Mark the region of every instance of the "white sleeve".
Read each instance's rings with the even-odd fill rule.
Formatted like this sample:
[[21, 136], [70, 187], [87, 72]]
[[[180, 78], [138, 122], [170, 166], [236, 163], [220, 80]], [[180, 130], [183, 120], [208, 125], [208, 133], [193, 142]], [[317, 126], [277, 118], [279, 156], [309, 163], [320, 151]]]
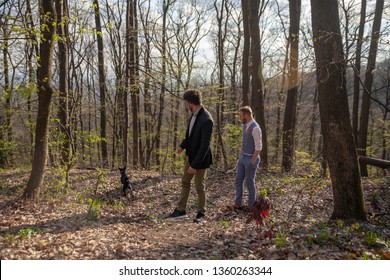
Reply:
[[255, 150], [257, 151], [261, 151], [262, 149], [262, 135], [261, 130], [259, 126], [256, 126], [252, 131], [252, 135], [254, 139], [255, 146]]

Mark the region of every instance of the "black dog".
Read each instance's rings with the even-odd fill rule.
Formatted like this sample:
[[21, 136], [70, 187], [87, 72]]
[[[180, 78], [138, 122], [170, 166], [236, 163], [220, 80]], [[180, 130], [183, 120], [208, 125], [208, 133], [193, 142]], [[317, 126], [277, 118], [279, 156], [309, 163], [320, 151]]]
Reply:
[[123, 196], [127, 196], [127, 192], [129, 191], [131, 195], [132, 200], [134, 197], [133, 189], [130, 183], [129, 178], [126, 174], [126, 167], [122, 168], [119, 167], [118, 169], [120, 170], [121, 177], [121, 181], [123, 188], [122, 187], [122, 192]]

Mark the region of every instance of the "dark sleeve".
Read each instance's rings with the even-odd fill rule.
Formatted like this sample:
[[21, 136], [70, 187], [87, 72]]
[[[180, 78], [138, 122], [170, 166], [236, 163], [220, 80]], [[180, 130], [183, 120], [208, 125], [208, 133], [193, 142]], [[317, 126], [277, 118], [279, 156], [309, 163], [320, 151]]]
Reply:
[[195, 169], [200, 169], [201, 166], [206, 156], [209, 151], [211, 143], [213, 126], [213, 122], [211, 118], [208, 118], [205, 122], [201, 127], [200, 131], [201, 133], [201, 140], [200, 147], [196, 155], [191, 164], [191, 167]]
[[180, 145], [180, 146], [182, 149], [186, 149], [187, 145], [186, 141], [187, 143], [186, 139], [187, 138], [183, 139], [183, 140]]

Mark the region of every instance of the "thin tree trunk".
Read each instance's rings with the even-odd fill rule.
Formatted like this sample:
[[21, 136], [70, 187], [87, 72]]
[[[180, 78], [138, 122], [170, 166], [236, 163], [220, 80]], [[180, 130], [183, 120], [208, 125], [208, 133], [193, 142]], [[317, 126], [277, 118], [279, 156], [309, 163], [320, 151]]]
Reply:
[[258, 121], [261, 128], [262, 134], [262, 145], [263, 143], [261, 154], [261, 164], [260, 164], [263, 169], [268, 169], [268, 155], [266, 125], [264, 111], [264, 89], [262, 73], [261, 48], [260, 40], [259, 19], [259, 8], [260, 8], [258, 0], [250, 0], [250, 22], [251, 44], [252, 70], [252, 84], [251, 82], [252, 89], [251, 104], [255, 117], [256, 121]]
[[[7, 28], [8, 24], [0, 19], [1, 26], [3, 30], [4, 37], [4, 41], [2, 47], [3, 54], [4, 80], [5, 109], [5, 122], [3, 125], [3, 120], [1, 120], [0, 125], [0, 131], [1, 137], [0, 148], [4, 149], [0, 156], [0, 167], [9, 167], [9, 155], [7, 147], [7, 144], [10, 139], [9, 135], [7, 140], [5, 140], [4, 134], [9, 134], [10, 127], [11, 123], [10, 113], [10, 109], [11, 91], [9, 79], [8, 46], [8, 42], [9, 36], [11, 32]], [[3, 129], [5, 126], [5, 130]]]
[[364, 30], [366, 18], [366, 0], [361, 0], [361, 7], [360, 22], [356, 50], [356, 57], [354, 71], [354, 86], [353, 101], [352, 122], [353, 132], [355, 143], [358, 143], [358, 123], [359, 111], [360, 89], [360, 82], [361, 60], [362, 46], [363, 42]]
[[108, 155], [107, 134], [106, 125], [107, 121], [106, 112], [106, 81], [104, 69], [104, 63], [105, 65], [104, 56], [103, 35], [102, 30], [99, 5], [98, 0], [93, 0], [94, 11], [95, 15], [96, 33], [98, 49], [98, 64], [99, 80], [100, 102], [100, 120], [101, 138], [102, 138], [101, 142], [102, 166], [106, 168], [108, 167]]
[[[32, 15], [31, 5], [30, 0], [26, 0], [27, 21], [28, 29], [28, 35], [31, 41], [28, 45], [27, 57], [29, 84], [29, 88], [36, 84], [33, 66], [34, 51], [37, 57], [39, 56], [39, 51], [36, 36], [33, 30], [35, 30], [35, 26], [34, 21]], [[34, 152], [34, 131], [33, 126], [32, 107], [31, 92], [27, 98], [28, 121], [28, 125], [30, 129], [30, 160], [32, 164]]]
[[59, 75], [59, 108], [58, 113], [59, 125], [59, 129], [63, 137], [63, 141], [61, 149], [61, 164], [63, 165], [70, 166], [71, 150], [71, 145], [68, 111], [69, 111], [68, 104], [69, 87], [68, 84], [69, 79], [68, 44], [68, 34], [67, 0], [57, 0], [55, 1], [57, 17], [57, 32], [59, 37], [58, 41], [58, 53]]
[[138, 100], [139, 91], [138, 84], [137, 68], [136, 61], [137, 61], [136, 54], [137, 42], [136, 38], [138, 34], [136, 29], [137, 24], [136, 23], [137, 19], [136, 12], [136, 0], [132, 1], [128, 0], [128, 20], [127, 24], [128, 40], [127, 42], [128, 46], [128, 58], [129, 58], [127, 67], [129, 67], [129, 86], [131, 98], [132, 119], [132, 132], [133, 140], [132, 145], [133, 149], [132, 162], [134, 167], [138, 166], [139, 162], [139, 140], [138, 117], [138, 107], [139, 109]]
[[249, 5], [251, 0], [241, 0], [241, 3], [243, 15], [244, 42], [244, 45], [242, 61], [242, 105], [244, 106], [249, 105], [250, 87], [250, 66], [249, 68], [250, 52], [251, 37], [250, 26], [250, 7]]
[[[375, 15], [373, 24], [372, 35], [369, 54], [365, 76], [363, 95], [361, 111], [360, 120], [359, 132], [358, 139], [358, 147], [359, 155], [366, 156], [368, 128], [370, 107], [371, 99], [370, 99], [373, 81], [373, 72], [375, 68], [378, 45], [379, 40], [382, 16], [384, 4], [384, 0], [377, 0], [376, 4]], [[368, 176], [367, 166], [364, 163], [361, 167], [361, 176]]]
[[[218, 32], [217, 37], [218, 69], [218, 82], [219, 86], [218, 91], [218, 101], [216, 105], [217, 117], [217, 127], [218, 143], [222, 153], [224, 170], [227, 170], [228, 165], [227, 157], [224, 142], [222, 136], [223, 125], [224, 117], [223, 119], [224, 113], [225, 93], [224, 86], [225, 88], [224, 78], [225, 80], [224, 70], [225, 62], [224, 45], [226, 38], [228, 15], [228, 11], [224, 0], [221, 3], [221, 7], [220, 12], [217, 6], [217, 1], [214, 2], [214, 6], [216, 11], [217, 17]], [[226, 18], [224, 15], [224, 11], [226, 8]], [[225, 24], [223, 21], [225, 18]]]
[[168, 12], [169, 8], [172, 3], [171, 0], [163, 0], [163, 22], [162, 29], [161, 52], [162, 59], [161, 66], [161, 90], [159, 100], [159, 109], [157, 124], [157, 128], [155, 142], [155, 146], [156, 150], [155, 153], [156, 161], [156, 165], [160, 167], [161, 162], [160, 158], [161, 140], [161, 133], [163, 116], [165, 101], [166, 76], [166, 72], [167, 57], [166, 53], [167, 45], [167, 36], [166, 32]]
[[316, 118], [316, 112], [318, 104], [318, 89], [316, 86], [313, 98], [312, 108], [312, 112], [310, 128], [310, 132], [309, 149], [309, 153], [313, 156], [315, 152], [315, 136]]
[[286, 91], [286, 83], [288, 59], [289, 55], [288, 56], [290, 46], [289, 41], [286, 46], [285, 58], [283, 66], [281, 88], [279, 92], [278, 90], [277, 103], [277, 113], [276, 111], [277, 118], [275, 132], [275, 158], [274, 160], [276, 163], [279, 157], [279, 151], [281, 136], [280, 129], [281, 131], [281, 111], [283, 99], [283, 97]]
[[44, 169], [46, 164], [48, 148], [48, 125], [50, 113], [50, 106], [53, 93], [53, 89], [51, 85], [52, 77], [52, 66], [54, 50], [54, 36], [56, 32], [55, 28], [56, 16], [54, 6], [52, 1], [46, 1], [40, 0], [39, 5], [41, 27], [46, 26], [46, 28], [42, 28], [42, 39], [40, 43], [40, 64], [37, 72], [38, 90], [38, 110], [36, 126], [34, 157], [31, 174], [25, 190], [22, 197], [28, 200], [37, 200], [39, 197], [41, 186], [44, 176]]
[[294, 162], [295, 144], [296, 122], [297, 99], [299, 83], [298, 75], [299, 43], [299, 31], [301, 7], [301, 0], [289, 0], [290, 18], [290, 29], [289, 33], [290, 53], [290, 63], [288, 79], [288, 88], [283, 127], [283, 146], [282, 167], [283, 171], [291, 171]]

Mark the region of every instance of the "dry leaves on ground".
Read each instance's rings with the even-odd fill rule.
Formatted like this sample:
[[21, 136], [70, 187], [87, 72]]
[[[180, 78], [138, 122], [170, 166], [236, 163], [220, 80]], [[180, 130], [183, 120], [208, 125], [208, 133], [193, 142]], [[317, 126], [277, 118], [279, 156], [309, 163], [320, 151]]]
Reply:
[[[248, 214], [234, 211], [228, 207], [234, 200], [234, 174], [211, 171], [208, 180], [208, 202], [207, 223], [193, 223], [196, 212], [196, 192], [192, 191], [188, 204], [189, 219], [178, 221], [163, 219], [175, 208], [180, 190], [180, 176], [163, 176], [151, 171], [127, 171], [136, 191], [136, 198], [133, 202], [121, 196], [119, 172], [110, 171], [103, 174], [93, 170], [75, 170], [71, 174], [70, 186], [65, 190], [58, 174], [47, 172], [42, 199], [35, 204], [19, 201], [20, 196], [27, 182], [29, 173], [25, 170], [1, 171], [0, 176], [0, 255], [3, 259], [389, 259], [390, 231], [390, 190], [389, 177], [363, 181], [368, 213], [377, 213], [370, 216], [368, 222], [362, 223], [351, 221], [328, 221], [333, 209], [330, 181], [307, 177], [289, 177], [278, 174], [259, 174], [258, 188], [267, 191], [273, 205], [267, 224], [274, 230], [272, 238], [265, 237], [265, 229], [254, 224], [245, 224]], [[99, 174], [105, 180], [98, 180]]]

